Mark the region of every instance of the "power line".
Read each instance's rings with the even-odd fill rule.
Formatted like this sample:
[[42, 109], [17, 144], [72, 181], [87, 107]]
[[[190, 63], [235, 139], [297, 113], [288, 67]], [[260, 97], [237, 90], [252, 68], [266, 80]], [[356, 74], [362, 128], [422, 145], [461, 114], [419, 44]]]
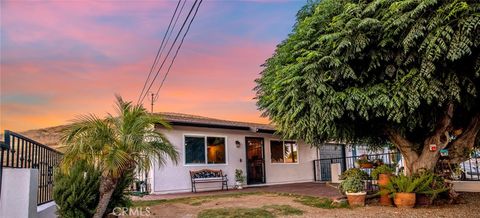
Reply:
[[[153, 71], [154, 67], [158, 61], [161, 51], [165, 41], [165, 39], [169, 31], [173, 20], [177, 12], [177, 10], [180, 4], [181, 0], [179, 0], [176, 7], [173, 15], [170, 20], [167, 30], [164, 35], [160, 46], [158, 50], [155, 58], [148, 75], [146, 80], [143, 86], [141, 93], [137, 102], [137, 104], [144, 92], [149, 79]], [[172, 29], [171, 33], [173, 31], [173, 27]]]
[[180, 49], [189, 30], [196, 16], [200, 6], [202, 4], [203, 0], [200, 0], [200, 2], [197, 7], [195, 12], [188, 26], [176, 51], [174, 56], [162, 81], [155, 95], [155, 101], [158, 99], [159, 95], [159, 93], [168, 75], [173, 64], [174, 63]]
[[190, 16], [198, 1], [199, 0], [195, 0], [195, 1], [180, 29], [175, 38], [175, 39], [166, 56], [156, 73], [154, 77], [147, 90], [139, 102], [140, 105], [150, 90], [155, 81], [158, 76], [159, 73], [167, 59], [173, 48], [178, 39]]

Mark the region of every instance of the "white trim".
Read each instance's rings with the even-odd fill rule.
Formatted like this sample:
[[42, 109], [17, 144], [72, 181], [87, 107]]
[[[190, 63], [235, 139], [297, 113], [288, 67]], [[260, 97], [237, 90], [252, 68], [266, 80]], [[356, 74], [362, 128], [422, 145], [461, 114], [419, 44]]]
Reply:
[[[225, 135], [218, 135], [191, 133], [183, 133], [182, 136], [182, 141], [183, 161], [183, 166], [186, 167], [190, 167], [209, 166], [228, 166], [228, 137]], [[205, 163], [198, 163], [190, 164], [186, 163], [185, 139], [186, 136], [195, 137], [203, 137], [204, 139], [205, 159]], [[225, 163], [219, 163], [211, 164], [213, 163], [208, 163], [208, 151], [207, 138], [209, 137], [213, 137], [224, 138], [225, 140]]]
[[[298, 141], [296, 140], [290, 140], [274, 139], [270, 139], [269, 141], [270, 159], [270, 164], [275, 165], [297, 165], [300, 163], [299, 146]], [[276, 163], [272, 162], [272, 157], [271, 142], [273, 141], [282, 142], [283, 154], [285, 153], [285, 142], [294, 142], [296, 146], [297, 150], [297, 153], [296, 162], [285, 162], [285, 157], [283, 157], [283, 163]]]

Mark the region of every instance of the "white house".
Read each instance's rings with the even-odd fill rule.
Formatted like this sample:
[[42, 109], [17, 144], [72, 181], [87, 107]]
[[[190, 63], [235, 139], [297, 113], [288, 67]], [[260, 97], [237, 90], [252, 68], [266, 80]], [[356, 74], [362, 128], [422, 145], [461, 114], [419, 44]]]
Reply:
[[[150, 192], [158, 194], [180, 192], [191, 192], [190, 170], [208, 169], [221, 170], [227, 175], [229, 188], [233, 186], [235, 182], [234, 176], [236, 168], [245, 171], [248, 186], [309, 182], [314, 181], [313, 160], [317, 158], [317, 149], [301, 141], [291, 140], [282, 140], [275, 133], [274, 127], [270, 125], [222, 120], [198, 116], [173, 113], [161, 113], [164, 119], [172, 125], [172, 129], [168, 129], [157, 127], [158, 131], [162, 132], [181, 154], [177, 166], [170, 161], [166, 165], [159, 167], [157, 162], [147, 176], [150, 188]], [[197, 184], [197, 190], [220, 189], [222, 184], [216, 183], [209, 183], [205, 184]]]

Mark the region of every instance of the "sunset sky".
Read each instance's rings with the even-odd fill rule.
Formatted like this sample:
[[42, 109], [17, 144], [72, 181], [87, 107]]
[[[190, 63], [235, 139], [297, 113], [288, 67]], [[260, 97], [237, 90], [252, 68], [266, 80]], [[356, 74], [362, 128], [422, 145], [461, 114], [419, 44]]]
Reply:
[[[5, 1], [1, 0], [1, 96], [0, 108], [1, 130], [7, 129], [18, 131], [65, 124], [80, 114], [93, 113], [103, 116], [108, 112], [113, 112], [114, 94], [118, 93], [127, 100], [136, 101], [176, 5], [177, 1], [23, 1]], [[267, 118], [261, 118], [254, 101], [254, 79], [259, 76], [260, 66], [274, 51], [276, 45], [286, 38], [294, 23], [296, 13], [306, 1], [282, 1], [213, 1], [205, 0], [202, 5], [155, 105], [155, 112], [164, 111], [185, 113], [226, 119], [267, 123]], [[186, 15], [193, 1], [188, 1], [182, 14]], [[159, 84], [158, 80], [154, 86], [155, 91]], [[144, 101], [148, 107], [149, 101]], [[165, 71], [161, 71], [161, 78]]]

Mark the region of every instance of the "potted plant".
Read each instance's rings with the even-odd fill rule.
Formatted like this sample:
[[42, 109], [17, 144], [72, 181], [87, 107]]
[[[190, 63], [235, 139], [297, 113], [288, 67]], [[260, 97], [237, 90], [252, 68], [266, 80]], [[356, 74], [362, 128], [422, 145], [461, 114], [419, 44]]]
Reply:
[[236, 169], [235, 172], [235, 179], [236, 183], [235, 184], [235, 188], [239, 189], [243, 189], [243, 185], [245, 181], [245, 177], [242, 170], [240, 169]]
[[349, 177], [344, 180], [340, 183], [339, 189], [347, 195], [347, 199], [350, 206], [363, 206], [365, 205], [366, 193], [364, 190], [364, 186], [363, 182], [360, 178], [353, 176], [355, 177]]
[[[382, 165], [377, 167], [372, 171], [371, 175], [373, 179], [377, 180], [377, 183], [382, 191], [382, 187], [387, 185], [390, 181], [390, 178], [394, 171], [395, 170], [386, 165]], [[381, 194], [380, 197], [380, 204], [385, 206], [389, 206], [392, 204], [391, 200], [388, 195], [389, 194]]]
[[355, 161], [355, 165], [359, 167], [360, 168], [373, 168], [373, 163], [369, 160], [367, 155], [363, 154], [365, 155], [361, 155], [360, 158]]
[[444, 178], [434, 173], [429, 171], [424, 171], [426, 172], [421, 172], [413, 176], [420, 177], [427, 177], [423, 183], [418, 186], [416, 193], [416, 206], [425, 206], [432, 205], [434, 200], [438, 197], [438, 195], [449, 190], [449, 186], [446, 182]]
[[344, 180], [351, 177], [356, 177], [360, 179], [361, 180], [366, 180], [370, 179], [370, 176], [366, 172], [361, 170], [361, 169], [356, 168], [352, 168], [345, 171], [341, 174], [339, 179], [342, 180]]
[[400, 208], [412, 208], [415, 206], [416, 198], [416, 193], [421, 184], [425, 183], [428, 178], [425, 176], [419, 177], [399, 175], [400, 176], [395, 176], [390, 178], [390, 182], [386, 185], [382, 186], [381, 194], [390, 194], [393, 198], [395, 205]]

